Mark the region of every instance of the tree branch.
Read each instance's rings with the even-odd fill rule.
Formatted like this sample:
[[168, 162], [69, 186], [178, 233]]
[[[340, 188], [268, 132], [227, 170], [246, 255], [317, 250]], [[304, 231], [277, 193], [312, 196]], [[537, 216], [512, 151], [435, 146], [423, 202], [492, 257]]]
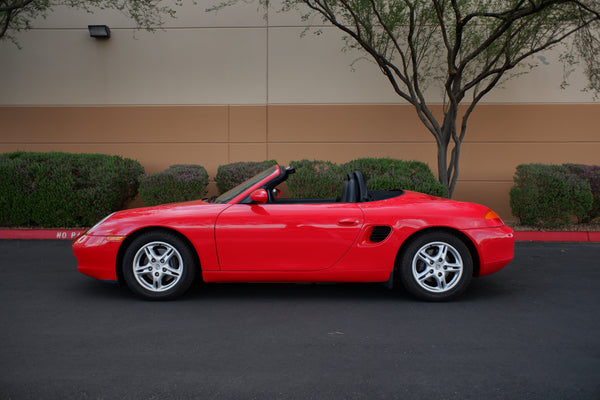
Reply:
[[[0, 12], [11, 12], [15, 10], [22, 9], [34, 1], [35, 0], [24, 0], [24, 1], [13, 3], [3, 7], [0, 7]], [[5, 3], [6, 5], [6, 2], [2, 2]]]
[[7, 11], [5, 15], [5, 18], [3, 22], [2, 27], [0, 30], [0, 38], [2, 38], [4, 36], [8, 29], [12, 16], [12, 11]]
[[552, 46], [560, 42], [597, 20], [595, 17], [594, 19], [588, 21], [583, 24], [572, 29], [566, 33], [552, 40], [550, 40], [539, 46], [529, 50], [509, 63], [505, 63], [502, 67], [482, 72], [480, 75], [475, 78], [469, 83], [465, 85], [463, 90], [466, 92], [489, 77], [494, 75], [498, 75], [502, 76], [505, 72], [514, 68], [522, 61], [532, 55], [547, 49]]
[[[560, 0], [558, 1], [542, 1], [539, 6], [533, 6], [530, 8], [517, 9], [507, 12], [508, 18], [501, 18], [503, 22], [499, 25], [495, 29], [484, 42], [463, 59], [458, 70], [463, 71], [467, 64], [475, 58], [496, 41], [518, 20], [540, 12], [554, 3], [563, 3], [570, 0]], [[474, 17], [482, 17], [489, 16], [489, 13], [474, 13]], [[522, 0], [521, 2], [518, 4], [522, 4]]]

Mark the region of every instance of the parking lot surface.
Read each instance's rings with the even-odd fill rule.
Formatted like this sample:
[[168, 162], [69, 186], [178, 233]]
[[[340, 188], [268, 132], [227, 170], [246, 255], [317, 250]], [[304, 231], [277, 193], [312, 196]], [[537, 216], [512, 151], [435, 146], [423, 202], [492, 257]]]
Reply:
[[580, 243], [518, 243], [514, 263], [494, 275], [474, 280], [466, 294], [457, 301], [439, 304], [416, 301], [401, 290], [389, 290], [379, 284], [347, 285], [231, 284], [196, 285], [187, 297], [173, 302], [147, 302], [132, 296], [127, 289], [100, 282], [79, 274], [68, 241], [0, 241], [0, 308], [2, 319], [0, 334], [0, 399], [423, 399], [600, 399], [600, 244]]

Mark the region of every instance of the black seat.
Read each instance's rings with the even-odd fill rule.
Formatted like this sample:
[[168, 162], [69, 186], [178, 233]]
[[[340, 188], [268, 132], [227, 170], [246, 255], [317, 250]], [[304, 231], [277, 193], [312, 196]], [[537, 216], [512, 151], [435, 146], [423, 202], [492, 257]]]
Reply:
[[353, 174], [355, 176], [358, 188], [358, 202], [365, 202], [369, 201], [368, 191], [367, 189], [366, 182], [364, 176], [361, 171], [356, 170]]
[[356, 180], [354, 174], [348, 174], [347, 179], [344, 183], [341, 199], [341, 202], [346, 203], [352, 203], [357, 202], [358, 198], [359, 192]]

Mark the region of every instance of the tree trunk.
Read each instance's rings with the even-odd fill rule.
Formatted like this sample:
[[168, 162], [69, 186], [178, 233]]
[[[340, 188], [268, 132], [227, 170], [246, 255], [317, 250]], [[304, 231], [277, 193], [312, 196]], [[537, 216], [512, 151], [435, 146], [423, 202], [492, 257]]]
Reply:
[[[446, 194], [448, 198], [452, 197], [457, 176], [458, 168], [460, 141], [456, 131], [456, 122], [458, 114], [458, 104], [451, 102], [448, 109], [444, 114], [444, 120], [440, 132], [436, 135], [437, 151], [438, 169], [439, 181], [448, 189]], [[448, 150], [451, 139], [455, 142], [450, 160], [448, 160]]]
[[438, 140], [437, 143], [437, 152], [438, 174], [438, 180], [447, 188], [446, 197], [451, 198], [452, 194], [449, 189], [449, 179], [447, 165], [447, 155], [448, 143], [443, 143]]

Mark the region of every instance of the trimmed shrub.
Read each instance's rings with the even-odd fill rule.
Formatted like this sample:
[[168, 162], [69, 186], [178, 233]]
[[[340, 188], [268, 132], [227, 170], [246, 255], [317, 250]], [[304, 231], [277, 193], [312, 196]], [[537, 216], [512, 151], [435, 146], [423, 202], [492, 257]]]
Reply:
[[600, 217], [600, 166], [593, 165], [593, 166], [578, 164], [564, 164], [564, 166], [568, 168], [570, 172], [585, 180], [590, 184], [593, 200], [592, 208], [589, 212], [581, 221], [586, 223], [596, 218]]
[[267, 160], [269, 161], [255, 162], [237, 162], [219, 166], [217, 172], [215, 179], [217, 187], [221, 194], [228, 191], [247, 180], [253, 176], [267, 169], [272, 166], [278, 163], [274, 160]]
[[400, 189], [411, 190], [438, 196], [443, 196], [447, 193], [445, 186], [438, 182], [427, 164], [417, 161], [407, 161], [388, 158], [360, 158], [341, 165], [326, 161], [314, 161], [304, 160], [290, 162], [296, 169], [296, 173], [288, 177], [288, 188], [293, 198], [335, 198], [340, 196], [342, 186], [347, 174], [357, 170], [363, 173], [369, 190], [393, 190]]
[[287, 186], [292, 198], [314, 199], [335, 198], [341, 195], [341, 191], [344, 179], [344, 175], [341, 167], [336, 164], [329, 161], [310, 160], [304, 159], [303, 160], [290, 162], [290, 166], [295, 168], [296, 172], [287, 178]]
[[406, 161], [389, 158], [360, 158], [348, 162], [342, 165], [344, 173], [352, 172], [358, 170], [362, 172], [367, 181], [375, 177], [383, 175], [395, 169], [400, 169], [408, 162]]
[[89, 227], [111, 212], [124, 208], [126, 203], [137, 194], [140, 176], [144, 173], [143, 167], [136, 161], [116, 156], [97, 154], [43, 153], [15, 152], [0, 155], [0, 224], [8, 226], [71, 227]]
[[437, 180], [427, 164], [419, 161], [407, 161], [388, 158], [363, 158], [348, 162], [342, 166], [344, 172], [351, 172], [355, 170], [360, 170], [365, 177], [368, 189], [373, 190], [397, 190], [401, 189], [419, 192], [441, 197], [446, 196], [447, 191], [446, 187]]
[[546, 227], [561, 227], [568, 223], [573, 215], [581, 220], [587, 215], [592, 207], [592, 196], [589, 182], [571, 173], [566, 166], [535, 164], [522, 164], [517, 167], [514, 179], [515, 184], [510, 191], [510, 203], [513, 215], [519, 218], [522, 224]]
[[158, 173], [148, 175], [142, 178], [140, 184], [140, 196], [146, 205], [151, 206], [168, 203], [188, 201], [198, 199], [204, 196], [207, 192], [206, 188], [208, 184], [208, 175], [204, 167], [197, 165], [172, 165], [167, 169]]

